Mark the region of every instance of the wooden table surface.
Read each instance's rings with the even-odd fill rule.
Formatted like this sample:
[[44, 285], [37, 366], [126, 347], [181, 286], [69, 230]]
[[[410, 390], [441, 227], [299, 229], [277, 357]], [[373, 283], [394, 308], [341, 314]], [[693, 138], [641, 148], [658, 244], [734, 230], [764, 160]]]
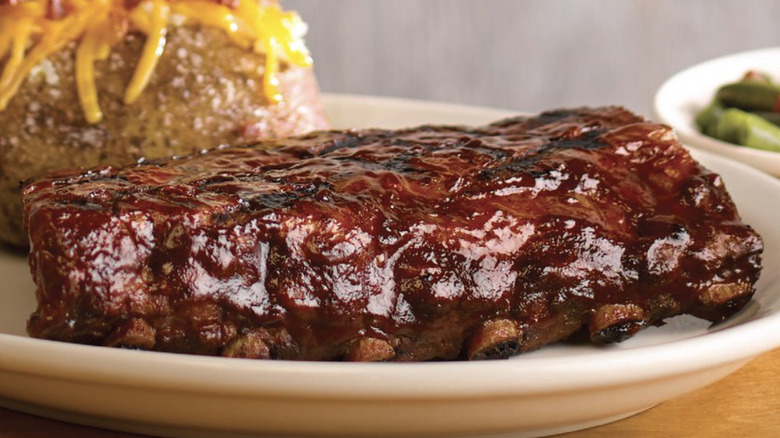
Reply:
[[[566, 438], [623, 437], [730, 437], [775, 438], [780, 436], [780, 349], [758, 357], [733, 374], [709, 386], [661, 404], [636, 416], [606, 425], [560, 436]], [[137, 435], [108, 431], [45, 419], [0, 408], [0, 438], [120, 438], [139, 437]]]

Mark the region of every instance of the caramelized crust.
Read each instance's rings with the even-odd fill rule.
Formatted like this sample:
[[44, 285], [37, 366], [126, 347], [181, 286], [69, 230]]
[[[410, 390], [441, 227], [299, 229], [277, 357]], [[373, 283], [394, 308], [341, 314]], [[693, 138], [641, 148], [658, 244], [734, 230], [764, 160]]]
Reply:
[[25, 188], [26, 225], [32, 244], [30, 259], [40, 304], [28, 324], [31, 336], [67, 341], [199, 354], [280, 359], [331, 360], [384, 360], [479, 359], [507, 357], [576, 335], [597, 342], [617, 342], [670, 316], [688, 312], [717, 322], [739, 310], [750, 298], [760, 271], [761, 238], [741, 220], [720, 178], [695, 162], [666, 126], [646, 122], [619, 107], [565, 110], [505, 120], [480, 128], [427, 126], [397, 131], [374, 130], [318, 133], [287, 140], [224, 148], [186, 158], [50, 176]]

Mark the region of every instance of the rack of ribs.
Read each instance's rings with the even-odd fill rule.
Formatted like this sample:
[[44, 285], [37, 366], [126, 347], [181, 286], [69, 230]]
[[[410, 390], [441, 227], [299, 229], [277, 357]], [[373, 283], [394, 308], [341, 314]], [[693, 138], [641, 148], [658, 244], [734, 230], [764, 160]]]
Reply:
[[619, 107], [556, 110], [529, 117], [514, 117], [482, 127], [427, 126], [398, 130], [328, 131], [117, 168], [108, 167], [55, 173], [25, 185], [23, 199], [38, 306], [27, 323], [30, 336], [70, 342], [181, 353], [267, 359], [378, 361], [407, 361], [506, 358], [559, 340], [577, 339], [601, 343], [619, 342], [671, 316], [686, 313], [717, 322], [739, 311], [754, 294], [763, 246], [759, 235], [742, 221], [720, 177], [698, 164], [665, 125], [651, 123]]

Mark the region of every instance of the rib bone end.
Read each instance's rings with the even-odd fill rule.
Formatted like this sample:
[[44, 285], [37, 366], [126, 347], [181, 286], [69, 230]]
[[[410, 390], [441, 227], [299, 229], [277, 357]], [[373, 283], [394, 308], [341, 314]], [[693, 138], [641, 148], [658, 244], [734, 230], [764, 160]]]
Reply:
[[591, 341], [601, 343], [611, 343], [620, 342], [632, 336], [642, 328], [645, 324], [645, 316], [642, 308], [633, 304], [607, 304], [597, 309], [594, 313], [589, 325], [590, 337]]
[[499, 359], [504, 359], [517, 354], [521, 346], [523, 334], [514, 322], [504, 319], [488, 322], [477, 330], [469, 342], [467, 353], [467, 359], [472, 360]]
[[347, 355], [345, 359], [349, 361], [362, 362], [372, 362], [387, 361], [393, 359], [396, 355], [395, 350], [386, 340], [368, 337], [359, 339], [351, 350]]

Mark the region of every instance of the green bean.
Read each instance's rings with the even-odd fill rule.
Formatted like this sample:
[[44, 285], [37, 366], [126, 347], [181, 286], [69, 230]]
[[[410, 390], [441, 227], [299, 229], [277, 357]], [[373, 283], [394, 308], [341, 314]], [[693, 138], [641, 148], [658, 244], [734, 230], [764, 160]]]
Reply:
[[780, 112], [755, 111], [751, 111], [751, 113], [757, 115], [762, 118], [776, 125], [780, 125]]
[[777, 111], [780, 97], [780, 87], [774, 84], [750, 80], [727, 84], [721, 87], [716, 94], [716, 99], [722, 103], [725, 107], [734, 107], [746, 110], [767, 111]]
[[697, 114], [695, 121], [699, 128], [705, 135], [716, 136], [715, 130], [716, 131], [719, 119], [724, 109], [723, 105], [715, 99], [710, 104]]
[[757, 149], [780, 152], [780, 127], [777, 126], [757, 115], [734, 108], [728, 108], [723, 111], [718, 120], [716, 131], [716, 137], [725, 141], [738, 144]]

